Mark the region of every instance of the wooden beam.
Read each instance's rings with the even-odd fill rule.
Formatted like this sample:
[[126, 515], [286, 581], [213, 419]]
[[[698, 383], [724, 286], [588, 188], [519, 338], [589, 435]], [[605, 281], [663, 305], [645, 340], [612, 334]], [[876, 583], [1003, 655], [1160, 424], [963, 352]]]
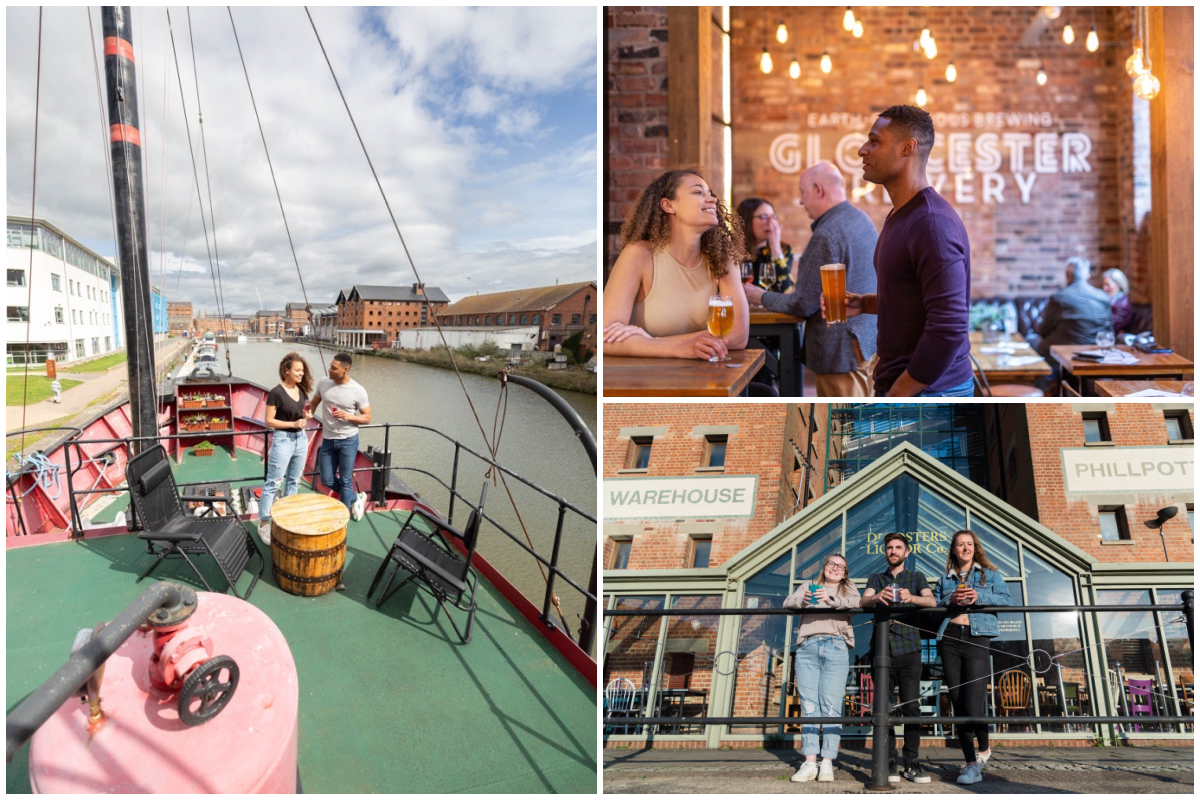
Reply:
[[1152, 201], [1150, 214], [1153, 327], [1157, 340], [1187, 358], [1194, 360], [1194, 33], [1194, 8], [1188, 7], [1149, 7], [1149, 52], [1153, 73], [1161, 82], [1161, 92], [1150, 104], [1151, 182]]
[[668, 167], [697, 164], [706, 175], [711, 174], [712, 96], [712, 24], [710, 7], [669, 7], [668, 12], [668, 132], [669, 138]]

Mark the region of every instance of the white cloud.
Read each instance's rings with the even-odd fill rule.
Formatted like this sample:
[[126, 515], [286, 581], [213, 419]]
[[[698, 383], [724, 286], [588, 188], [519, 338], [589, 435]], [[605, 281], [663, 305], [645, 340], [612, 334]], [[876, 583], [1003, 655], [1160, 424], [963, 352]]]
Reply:
[[[595, 276], [595, 141], [503, 149], [487, 139], [494, 128], [526, 144], [542, 122], [536, 106], [513, 101], [514, 92], [559, 91], [595, 82], [595, 9], [391, 9], [381, 12], [390, 36], [381, 35], [377, 19], [358, 10], [317, 8], [312, 13], [404, 236], [425, 280], [454, 296], [479, 284], [468, 268], [486, 251], [487, 279], [508, 288], [546, 283], [546, 274], [571, 274], [576, 281]], [[233, 13], [310, 301], [328, 303], [350, 283], [409, 283], [411, 271], [302, 8], [234, 9]], [[170, 10], [206, 212], [209, 175], [227, 309], [257, 309], [254, 286], [269, 305], [300, 299], [300, 286], [225, 8], [191, 9], [208, 164], [202, 161], [186, 10]], [[86, 9], [50, 8], [45, 11], [38, 163], [37, 213], [105, 255], [114, 251], [105, 151], [107, 123], [100, 116]], [[152, 277], [171, 293], [210, 308], [214, 292], [163, 9], [138, 8], [133, 11], [142, 119]], [[11, 8], [6, 10], [7, 194], [9, 213], [29, 214], [32, 169], [37, 11]], [[428, 102], [443, 86], [442, 63], [449, 57], [464, 59], [475, 76], [453, 108]], [[549, 244], [565, 230], [592, 232], [568, 235], [557, 250]], [[91, 16], [98, 38], [101, 18], [95, 8]], [[491, 241], [505, 242], [497, 255], [487, 248]], [[454, 121], [472, 114], [473, 126]]]

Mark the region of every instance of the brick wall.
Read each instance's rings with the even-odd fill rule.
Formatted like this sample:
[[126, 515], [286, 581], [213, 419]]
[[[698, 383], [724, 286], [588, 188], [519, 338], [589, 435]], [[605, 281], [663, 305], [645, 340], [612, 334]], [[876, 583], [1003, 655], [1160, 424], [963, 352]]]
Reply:
[[[566, 299], [550, 308], [548, 312], [543, 315], [541, 329], [549, 332], [549, 337], [544, 341], [539, 338], [539, 344], [544, 346], [543, 349], [552, 350], [555, 344], [560, 344], [567, 338], [581, 329], [585, 330], [583, 342], [589, 347], [596, 349], [596, 319], [598, 314], [598, 303], [596, 290], [589, 286], [576, 292]], [[556, 325], [552, 322], [555, 314], [561, 314], [561, 323]], [[573, 317], [578, 313], [580, 322], [573, 322]]]
[[604, 229], [605, 277], [616, 257], [622, 221], [642, 188], [667, 167], [667, 12], [665, 7], [605, 7], [605, 78]]
[[[998, 147], [1003, 162], [994, 175], [1004, 180], [1003, 203], [984, 203], [984, 176], [977, 171], [963, 181], [963, 200], [956, 199], [954, 174], [945, 173], [941, 191], [960, 211], [972, 242], [973, 296], [1048, 294], [1061, 286], [1064, 260], [1080, 254], [1102, 268], [1121, 267], [1130, 278], [1135, 302], [1145, 301], [1149, 287], [1147, 234], [1143, 220], [1149, 207], [1148, 111], [1144, 102], [1135, 101], [1123, 64], [1130, 51], [1130, 12], [1126, 9], [1095, 8], [1095, 24], [1103, 46], [1089, 54], [1083, 44], [1092, 17], [1072, 19], [1078, 38], [1072, 46], [1062, 44], [1061, 31], [1069, 10], [1043, 34], [1037, 49], [1017, 46], [1034, 18], [1035, 7], [855, 8], [867, 31], [860, 40], [841, 30], [842, 7], [788, 8], [785, 13], [792, 39], [784, 46], [773, 40], [779, 11], [734, 6], [731, 11], [731, 83], [733, 123], [733, 201], [756, 194], [774, 201], [788, 241], [799, 249], [808, 241], [810, 220], [795, 200], [797, 175], [778, 172], [769, 161], [770, 144], [781, 134], [800, 134], [798, 167], [808, 166], [808, 134], [820, 134], [819, 156], [828, 160], [842, 135], [868, 130], [877, 112], [894, 103], [911, 103], [918, 85], [925, 88], [941, 134], [965, 133], [974, 138], [982, 133], [1084, 133], [1091, 141], [1086, 172], [1034, 172], [1032, 147], [1026, 149], [1022, 180], [1033, 180], [1028, 204], [1023, 204], [1005, 146]], [[610, 7], [606, 13], [605, 273], [617, 256], [619, 225], [641, 188], [667, 165], [666, 13], [664, 7]], [[881, 227], [889, 207], [878, 188], [856, 203]], [[939, 56], [931, 62], [911, 48], [924, 23], [929, 25], [938, 43]], [[769, 76], [760, 72], [757, 56], [768, 39], [776, 66]], [[790, 79], [786, 67], [795, 54], [803, 67], [800, 80]], [[819, 58], [827, 49], [835, 66], [828, 77], [819, 70]], [[985, 114], [1033, 116], [1039, 125], [1025, 120], [974, 118]], [[1043, 88], [1034, 80], [1038, 64], [1044, 61], [1050, 81]], [[960, 74], [952, 85], [943, 77], [950, 59]], [[829, 114], [861, 114], [863, 118], [840, 124]], [[946, 156], [944, 139], [932, 155]], [[966, 127], [951, 127], [966, 114]]]
[[[703, 436], [691, 433], [696, 425], [738, 425], [738, 432], [728, 438], [724, 475], [759, 475], [753, 517], [720, 520], [723, 529], [714, 535], [709, 565], [718, 566], [772, 529], [781, 520], [781, 507], [791, 507], [791, 494], [787, 484], [793, 461], [788, 436], [788, 418], [796, 415], [793, 404], [632, 404], [606, 403], [602, 446], [605, 478], [615, 477], [625, 465], [631, 439], [618, 435], [623, 427], [667, 427], [666, 435], [654, 439], [647, 476], [693, 476], [701, 465], [705, 444]], [[678, 530], [680, 522], [706, 522], [711, 520], [692, 518], [673, 520], [647, 520], [630, 524], [635, 531], [628, 569], [678, 569], [690, 566], [691, 538]], [[613, 543], [605, 538], [605, 564], [611, 563]]]
[[[1082, 416], [1069, 404], [1031, 404], [1026, 404], [1032, 467], [1035, 476], [1039, 522], [1102, 562], [1160, 562], [1164, 561], [1163, 546], [1158, 530], [1145, 527], [1142, 522], [1155, 519], [1157, 510], [1169, 506], [1178, 506], [1181, 512], [1163, 526], [1170, 562], [1191, 562], [1195, 560], [1193, 538], [1183, 503], [1168, 492], [1135, 494], [1135, 503], [1124, 505], [1134, 545], [1101, 545], [1099, 537], [1100, 531], [1097, 505], [1080, 499], [1069, 499], [1065, 493], [1060, 451], [1064, 447], [1082, 447], [1084, 443]], [[1115, 446], [1146, 446], [1167, 445], [1167, 436], [1162, 411], [1145, 404], [1114, 403], [1106, 414], [1111, 435]]]

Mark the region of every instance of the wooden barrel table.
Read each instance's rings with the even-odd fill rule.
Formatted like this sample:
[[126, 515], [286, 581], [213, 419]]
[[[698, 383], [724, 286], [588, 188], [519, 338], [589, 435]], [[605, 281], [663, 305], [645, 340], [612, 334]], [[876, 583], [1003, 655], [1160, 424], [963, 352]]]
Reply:
[[274, 501], [271, 511], [271, 549], [273, 572], [276, 584], [285, 591], [300, 596], [318, 596], [333, 591], [340, 582], [346, 554], [346, 529], [350, 517], [348, 508], [338, 499], [319, 494], [298, 494]]

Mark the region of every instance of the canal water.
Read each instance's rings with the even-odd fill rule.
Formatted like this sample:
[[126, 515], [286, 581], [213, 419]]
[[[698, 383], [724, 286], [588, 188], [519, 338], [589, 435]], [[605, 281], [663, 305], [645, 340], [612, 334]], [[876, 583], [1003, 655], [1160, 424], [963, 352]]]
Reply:
[[[544, 400], [525, 388], [513, 385], [509, 389], [497, 459], [498, 463], [596, 517], [596, 477], [586, 452], [566, 421]], [[368, 392], [374, 423], [425, 425], [485, 456], [488, 448], [453, 371], [374, 356], [355, 355], [352, 375]], [[229, 345], [233, 374], [269, 388], [278, 383], [278, 363], [286, 353], [296, 350], [307, 360], [315, 375], [323, 374], [321, 356], [327, 366], [335, 351], [285, 343], [251, 342]], [[455, 446], [436, 432], [406, 428], [392, 428], [388, 440], [393, 466], [411, 467], [431, 473], [450, 484]], [[534, 559], [493, 525], [483, 524], [478, 551], [540, 608], [546, 585]], [[550, 561], [559, 509], [556, 503], [510, 477], [506, 481], [534, 549]], [[597, 525], [569, 511], [565, 515], [558, 563], [565, 573], [586, 590], [597, 547]], [[499, 379], [463, 373], [462, 378], [489, 440], [492, 436], [500, 391]], [[489, 486], [485, 511], [523, 542], [526, 538], [503, 483]], [[459, 455], [458, 491], [473, 503], [477, 501], [486, 467], [464, 450]], [[406, 468], [395, 473], [434, 506], [446, 511], [450, 493], [429, 476]], [[573, 638], [577, 636], [584, 606], [582, 594], [559, 580], [555, 589]], [[586, 394], [559, 392], [594, 433], [596, 424], [596, 397]], [[376, 429], [362, 431], [360, 443], [383, 447], [384, 431]], [[456, 503], [453, 521], [461, 525], [467, 520], [461, 503]], [[217, 359], [224, 361], [222, 344]]]

